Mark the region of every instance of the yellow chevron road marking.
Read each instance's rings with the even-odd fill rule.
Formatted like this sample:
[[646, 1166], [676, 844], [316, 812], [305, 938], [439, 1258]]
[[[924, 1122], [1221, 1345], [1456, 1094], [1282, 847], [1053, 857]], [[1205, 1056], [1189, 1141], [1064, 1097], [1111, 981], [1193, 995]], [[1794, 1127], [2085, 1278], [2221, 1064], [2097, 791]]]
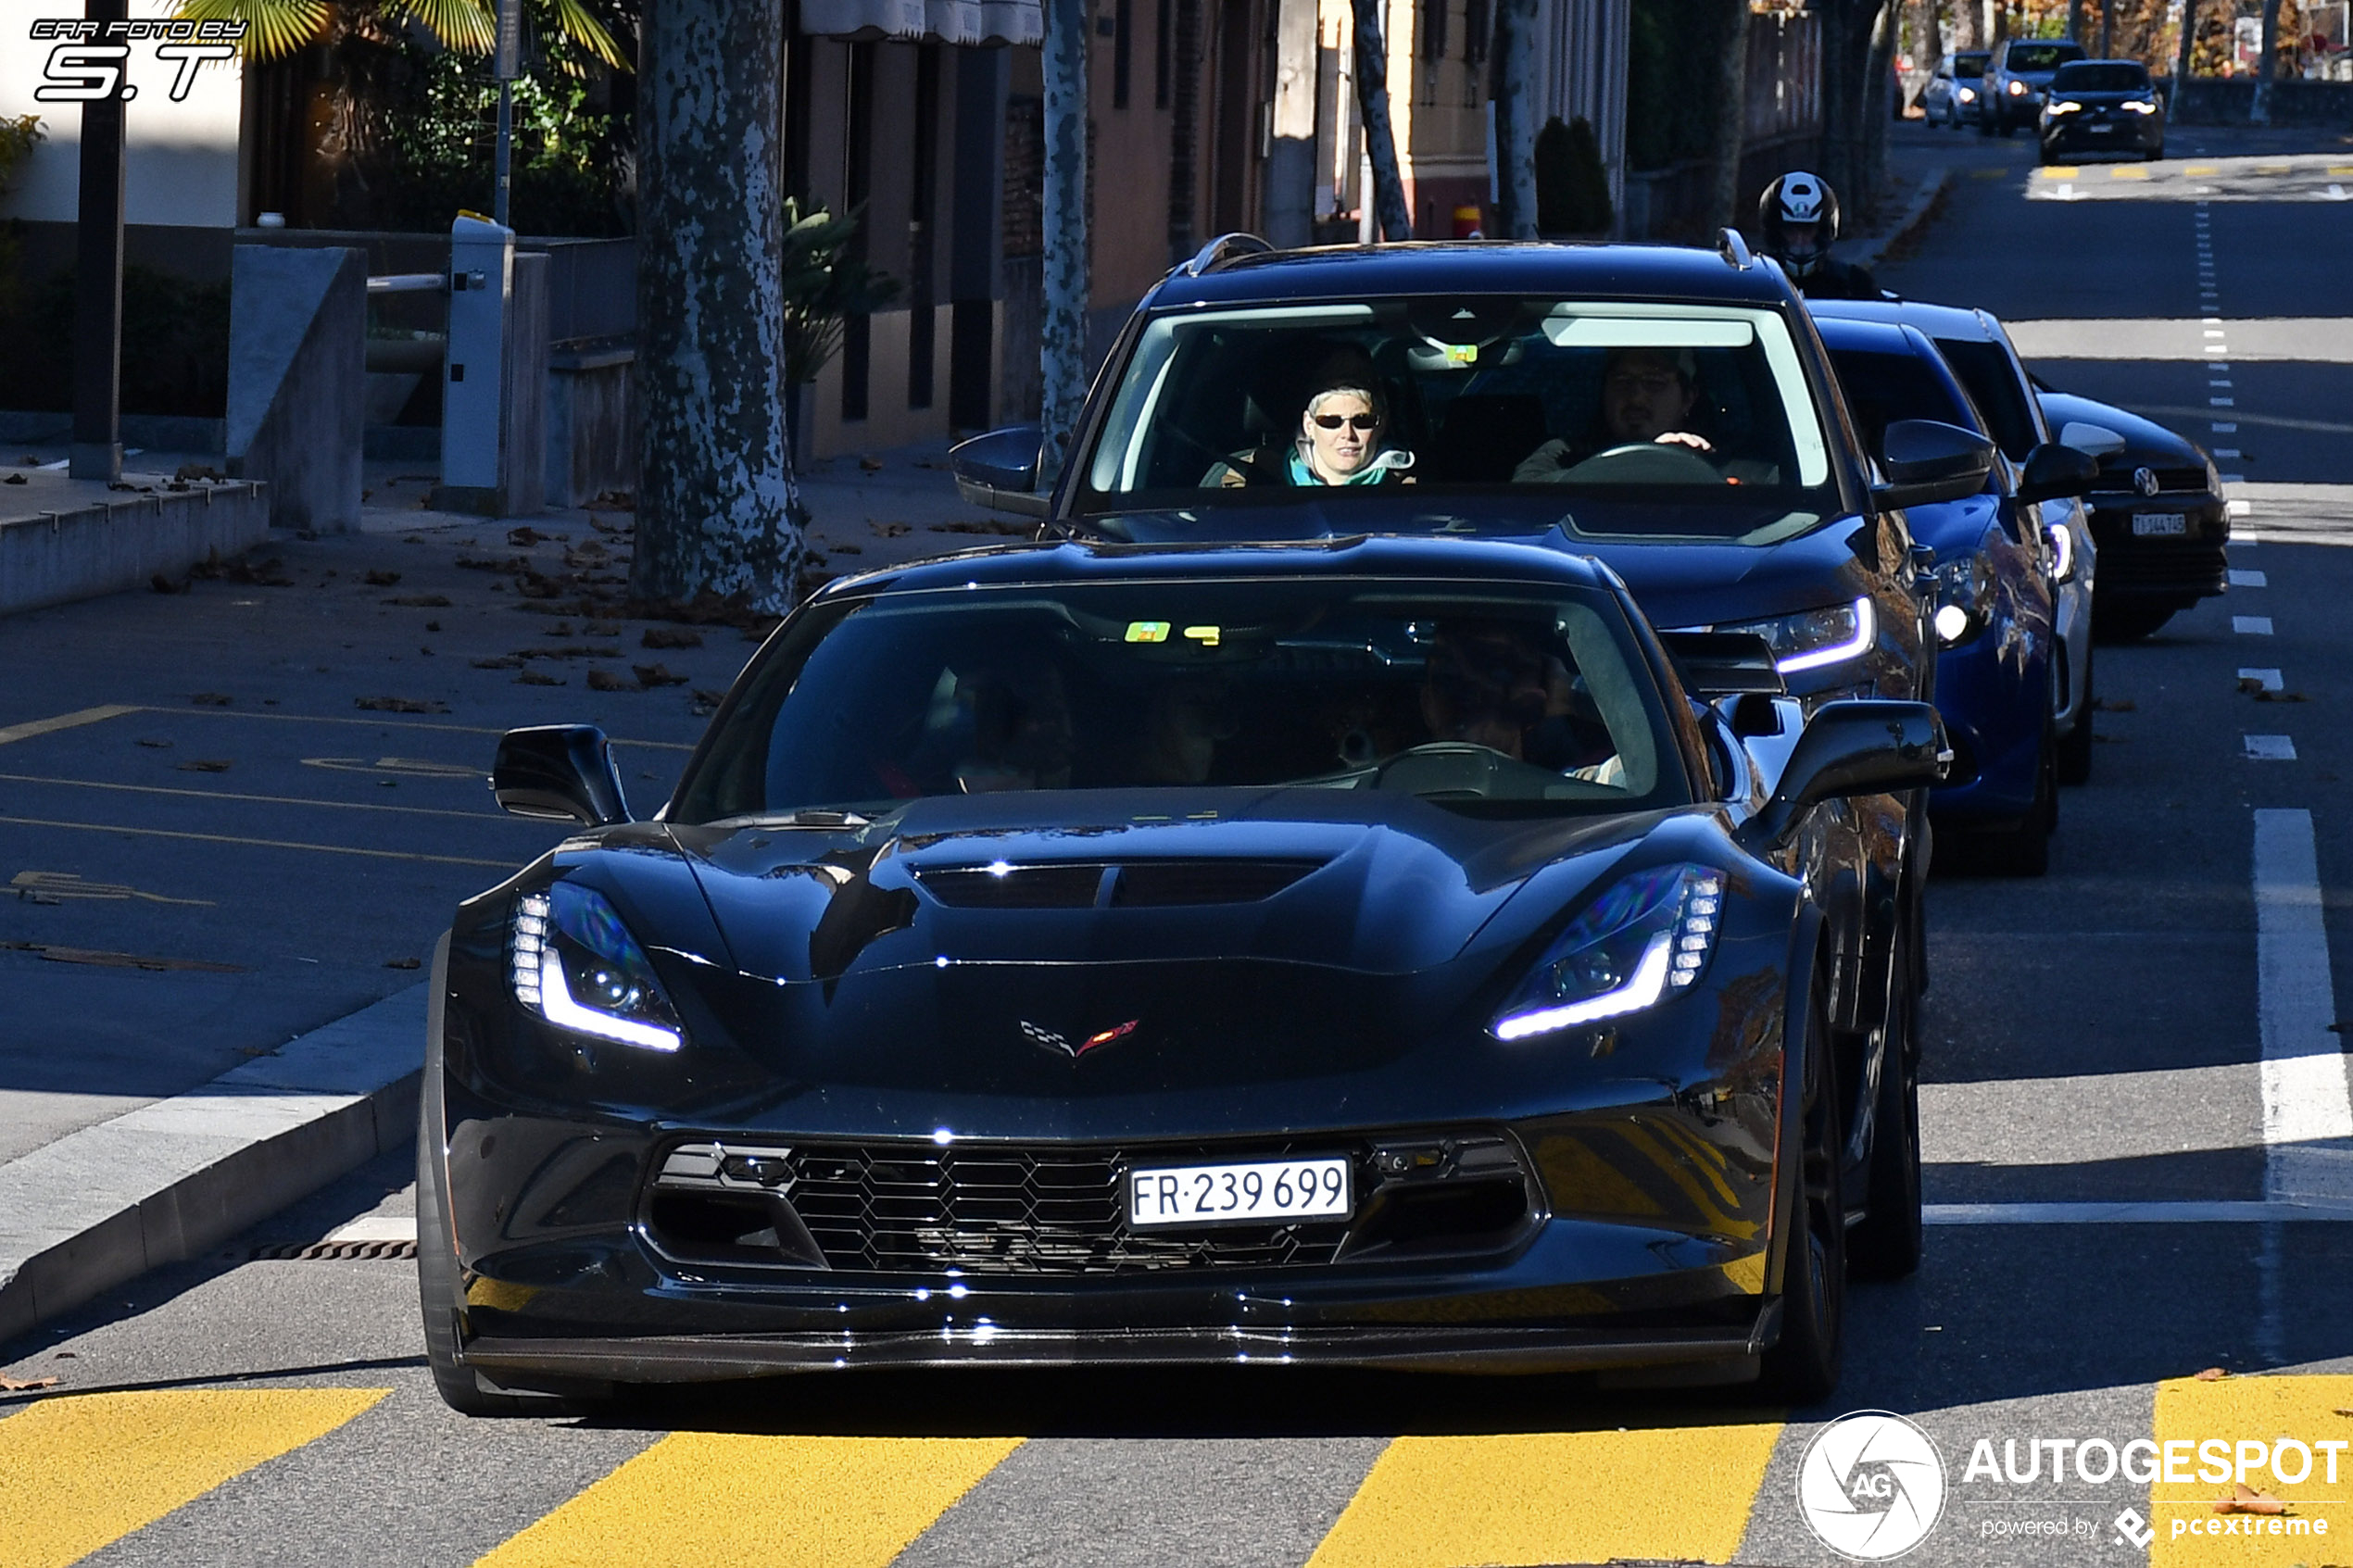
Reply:
[[1513, 1565], [1604, 1562], [1621, 1557], [1726, 1562], [1737, 1548], [1782, 1424], [1761, 1424], [1496, 1436], [1398, 1438], [1386, 1449], [1311, 1561], [1308, 1568], [1459, 1568], [1466, 1564]]
[[2116, 180], [2146, 180], [2150, 177], [2148, 169], [2145, 166], [2126, 165], [2117, 165], [2110, 168], [2110, 178]]
[[326, 1435], [369, 1409], [390, 1391], [380, 1387], [255, 1390], [167, 1390], [60, 1397], [43, 1400], [0, 1421], [0, 1558], [13, 1568], [60, 1568], [170, 1512], [244, 1472]]
[[619, 1563], [719, 1563], [730, 1568], [882, 1568], [1020, 1444], [1019, 1438], [834, 1438], [679, 1433], [664, 1438], [482, 1559], [476, 1568], [607, 1568]]
[[[2353, 1408], [2353, 1375], [2277, 1375], [2227, 1378], [2210, 1383], [2181, 1378], [2158, 1385], [2152, 1437], [2160, 1445], [2186, 1440], [2193, 1446], [2176, 1450], [2183, 1473], [2199, 1478], [2186, 1482], [2158, 1481], [2151, 1486], [2151, 1568], [2198, 1568], [2220, 1563], [2281, 1568], [2298, 1563], [2345, 1562], [2353, 1548], [2353, 1450], [2336, 1449], [2335, 1483], [2330, 1484], [2328, 1456], [2312, 1454], [2310, 1474], [2297, 1482], [2278, 1478], [2268, 1466], [2284, 1437], [2306, 1444], [2353, 1439], [2353, 1418], [2340, 1412]], [[2285, 1518], [2214, 1512], [2214, 1501], [2233, 1492], [2238, 1458], [2249, 1458], [2256, 1444], [2266, 1449], [2263, 1469], [2249, 1468], [2247, 1485], [2289, 1505]], [[2232, 1476], [2219, 1484], [2200, 1476], [2202, 1455], [2196, 1446], [2215, 1438], [2228, 1444]], [[2292, 1475], [2301, 1470], [2301, 1458], [2292, 1449], [2280, 1457]]]

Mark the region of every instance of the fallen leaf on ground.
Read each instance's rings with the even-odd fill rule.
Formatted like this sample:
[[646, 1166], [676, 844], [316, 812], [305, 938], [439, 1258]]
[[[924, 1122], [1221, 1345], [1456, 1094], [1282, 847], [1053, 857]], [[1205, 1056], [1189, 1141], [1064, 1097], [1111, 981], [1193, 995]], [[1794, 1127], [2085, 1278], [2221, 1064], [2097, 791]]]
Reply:
[[195, 705], [205, 706], [225, 707], [231, 705], [233, 698], [228, 695], [208, 692], [191, 694], [190, 701]]
[[583, 635], [610, 637], [620, 635], [624, 628], [616, 623], [593, 621], [583, 627]]
[[171, 748], [174, 743], [168, 739], [140, 737], [135, 743], [143, 747], [155, 748]]
[[528, 569], [528, 563], [522, 556], [516, 556], [501, 560], [459, 556], [454, 564], [460, 568], [507, 573], [522, 571]]
[[2215, 1512], [2276, 1515], [2287, 1512], [2287, 1504], [2241, 1483], [2235, 1483], [2233, 1495], [2218, 1499], [2213, 1506]]
[[648, 689], [665, 686], [685, 684], [688, 678], [685, 675], [669, 671], [664, 665], [658, 662], [651, 665], [633, 665], [632, 670], [641, 686]]
[[2226, 1370], [2219, 1367], [2210, 1367], [2200, 1371], [2195, 1374], [2196, 1380], [2209, 1382], [2224, 1380], [2231, 1375]]
[[436, 699], [411, 699], [389, 696], [355, 698], [355, 707], [362, 710], [423, 714], [446, 714], [450, 711], [447, 704]]
[[681, 628], [655, 627], [645, 630], [641, 638], [641, 646], [649, 649], [701, 647], [704, 643], [703, 633]]
[[413, 956], [386, 961], [384, 967], [394, 970], [412, 971], [421, 968], [421, 960]]
[[889, 538], [903, 536], [911, 531], [911, 525], [904, 522], [878, 522], [869, 521], [869, 528], [877, 537]]
[[226, 973], [245, 972], [244, 967], [199, 960], [154, 957], [19, 941], [0, 942], [0, 949], [31, 952], [46, 960], [95, 966], [158, 971], [181, 971]]
[[527, 525], [522, 525], [510, 530], [506, 536], [508, 545], [520, 547], [529, 547], [547, 539], [550, 536], [544, 534]]
[[724, 701], [725, 694], [722, 691], [704, 688], [696, 688], [692, 694], [693, 700], [715, 707]]
[[179, 771], [185, 771], [210, 773], [225, 772], [231, 769], [232, 761], [225, 759], [192, 759], [177, 765]]
[[150, 587], [154, 592], [163, 595], [178, 595], [189, 592], [192, 583], [186, 581], [175, 582], [164, 573], [159, 571], [151, 575]]
[[438, 633], [442, 630], [441, 623], [437, 620], [425, 622], [424, 630], [430, 633]]
[[2137, 706], [2135, 700], [2129, 698], [2095, 698], [2095, 707], [2100, 710], [2111, 712], [2128, 712], [2136, 711]]
[[640, 689], [639, 687], [605, 670], [592, 668], [587, 673], [586, 684], [590, 690], [601, 692], [618, 692]]
[[30, 483], [23, 473], [12, 473], [0, 483], [21, 485]]
[[19, 1380], [0, 1376], [0, 1392], [12, 1393], [37, 1390], [57, 1386], [59, 1380], [53, 1376], [24, 1380]]
[[438, 594], [427, 594], [388, 597], [381, 602], [389, 605], [405, 608], [433, 608], [451, 607], [452, 602], [447, 596]]
[[928, 525], [930, 531], [969, 534], [988, 534], [1013, 536], [1026, 536], [1036, 533], [1035, 526], [1007, 522], [983, 521], [953, 521]]
[[516, 684], [521, 684], [543, 686], [559, 686], [566, 684], [565, 678], [533, 671], [526, 671], [516, 677]]
[[470, 661], [472, 668], [488, 670], [520, 669], [524, 661], [520, 658], [511, 656], [499, 656], [475, 659]]
[[401, 571], [386, 569], [371, 569], [365, 573], [364, 582], [370, 586], [388, 586], [396, 584], [401, 581]]
[[862, 456], [859, 460], [859, 466], [862, 470], [869, 472], [880, 471], [884, 465], [878, 458], [869, 456]]
[[225, 477], [220, 470], [211, 465], [198, 462], [189, 462], [182, 465], [175, 470], [173, 478], [180, 481], [200, 481], [220, 482]]

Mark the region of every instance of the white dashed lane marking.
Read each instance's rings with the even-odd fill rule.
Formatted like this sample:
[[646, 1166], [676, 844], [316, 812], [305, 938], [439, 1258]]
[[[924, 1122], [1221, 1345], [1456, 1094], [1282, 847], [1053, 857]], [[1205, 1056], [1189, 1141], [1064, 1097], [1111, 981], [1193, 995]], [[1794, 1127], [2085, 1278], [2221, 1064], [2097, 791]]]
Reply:
[[2271, 668], [2245, 667], [2238, 670], [2237, 678], [2241, 683], [2255, 682], [2263, 692], [2277, 693], [2284, 689], [2283, 672], [2278, 669]]
[[2336, 1022], [2328, 940], [2323, 920], [2312, 816], [2305, 809], [2258, 809], [2254, 813], [2253, 888], [2258, 917], [2258, 971], [2267, 1173], [2265, 1196], [2276, 1201], [2341, 1190], [2343, 1154], [2322, 1147], [2328, 1140], [2353, 1138], [2353, 1104]]
[[2249, 760], [2267, 761], [2296, 761], [2296, 755], [2292, 738], [2286, 735], [2248, 734], [2243, 736], [2246, 756]]
[[2271, 618], [2264, 616], [2233, 616], [2233, 632], [2242, 634], [2269, 636], [2274, 633]]
[[2267, 586], [2267, 578], [2262, 571], [2241, 569], [2231, 569], [2228, 573], [2228, 581], [2233, 587], [2250, 588], [2263, 588]]

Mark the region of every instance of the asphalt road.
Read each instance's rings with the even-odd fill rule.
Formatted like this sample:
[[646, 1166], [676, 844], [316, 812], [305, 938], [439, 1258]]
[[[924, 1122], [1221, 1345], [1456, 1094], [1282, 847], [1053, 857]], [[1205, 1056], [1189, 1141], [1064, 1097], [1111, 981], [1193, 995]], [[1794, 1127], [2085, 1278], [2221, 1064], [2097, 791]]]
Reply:
[[[0, 1562], [538, 1563], [1455, 1565], [1661, 1560], [1831, 1564], [1795, 1503], [1802, 1456], [1829, 1417], [1871, 1407], [1906, 1414], [1934, 1439], [1948, 1480], [1940, 1520], [1908, 1561], [1942, 1563], [2322, 1563], [2353, 1559], [2353, 1223], [2292, 1217], [2281, 1200], [2353, 1193], [2337, 1055], [2333, 976], [2353, 975], [2353, 461], [2347, 207], [2328, 194], [2344, 146], [2174, 138], [2178, 160], [2121, 180], [2096, 167], [2032, 173], [2026, 145], [1912, 132], [1904, 154], [1962, 166], [1941, 220], [1884, 281], [1917, 296], [1982, 305], [2011, 320], [2053, 383], [2157, 411], [2242, 473], [2236, 585], [2138, 646], [2102, 648], [2095, 781], [2067, 794], [2051, 875], [2036, 883], [1941, 878], [1932, 888], [1924, 1117], [1936, 1227], [1916, 1279], [1854, 1289], [1845, 1383], [1821, 1410], [1750, 1410], [1720, 1394], [1597, 1395], [1570, 1384], [1252, 1373], [817, 1378], [647, 1404], [607, 1421], [465, 1422], [434, 1399], [417, 1344], [412, 1266], [402, 1260], [255, 1258], [255, 1250], [400, 1233], [407, 1174], [389, 1159], [286, 1212], [218, 1258], [153, 1273], [50, 1331], [0, 1348], [7, 1376], [57, 1386], [0, 1395]], [[204, 905], [116, 897], [0, 906], [6, 935], [238, 965], [238, 971], [110, 971], [124, 998], [80, 988], [68, 1013], [37, 954], [0, 954], [19, 1003], [0, 1014], [6, 1071], [92, 1075], [106, 1031], [179, 1030], [191, 1059], [234, 1050], [240, 1010], [297, 1027], [409, 981], [377, 965], [423, 951], [441, 905], [536, 846], [457, 776], [384, 760], [477, 764], [487, 732], [567, 699], [444, 656], [505, 653], [524, 621], [473, 588], [430, 667], [378, 638], [348, 667], [277, 671], [223, 602], [209, 636], [252, 674], [226, 710], [156, 696], [152, 647], [99, 649], [44, 712], [137, 702], [139, 710], [1, 746], [0, 781], [0, 853], [30, 869]], [[2216, 1484], [2085, 1474], [2095, 1447], [2206, 1440], [2315, 1447], [2309, 1477], [2248, 1476], [2290, 1514], [2215, 1514]], [[650, 792], [695, 731], [686, 689], [598, 699]], [[328, 562], [306, 558], [305, 587], [238, 595], [370, 626], [429, 614], [308, 585]], [[412, 731], [346, 706], [377, 690], [452, 701]], [[717, 684], [744, 648], [727, 633], [687, 653], [696, 684]], [[178, 786], [301, 798], [232, 804], [140, 792]], [[285, 846], [309, 841], [384, 850], [383, 860]], [[27, 825], [31, 819], [112, 823], [111, 834]], [[227, 759], [231, 771], [191, 779], [180, 762]], [[141, 837], [168, 829], [271, 843]]]

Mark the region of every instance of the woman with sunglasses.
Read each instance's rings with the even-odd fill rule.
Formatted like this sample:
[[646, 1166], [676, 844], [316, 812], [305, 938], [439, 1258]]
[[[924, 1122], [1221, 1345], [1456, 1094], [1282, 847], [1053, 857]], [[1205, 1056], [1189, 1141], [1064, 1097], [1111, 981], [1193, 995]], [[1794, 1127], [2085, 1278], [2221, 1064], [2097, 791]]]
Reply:
[[1327, 361], [1306, 402], [1296, 438], [1288, 453], [1266, 450], [1215, 464], [1202, 483], [1226, 487], [1280, 482], [1294, 486], [1367, 484], [1410, 483], [1414, 454], [1385, 444], [1387, 411], [1378, 379], [1367, 359], [1350, 358]]

